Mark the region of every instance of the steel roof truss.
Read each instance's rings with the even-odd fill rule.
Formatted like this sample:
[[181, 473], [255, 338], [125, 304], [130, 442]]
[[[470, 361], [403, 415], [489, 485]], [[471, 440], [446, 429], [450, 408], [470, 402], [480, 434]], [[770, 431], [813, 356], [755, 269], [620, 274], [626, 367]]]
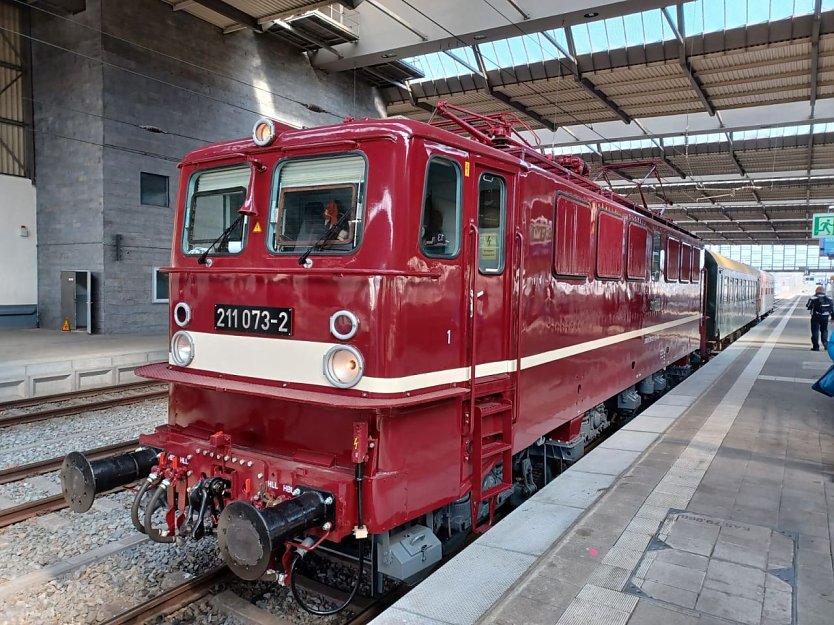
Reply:
[[[504, 93], [495, 89], [489, 79], [482, 55], [478, 45], [471, 46], [475, 55], [477, 64], [477, 68], [472, 67], [467, 63], [462, 63], [480, 78], [482, 83], [482, 90], [493, 98], [536, 122], [551, 131], [555, 131], [558, 127], [556, 123], [545, 118], [534, 110], [514, 100]], [[447, 54], [457, 61], [462, 62], [460, 58], [452, 53], [447, 52]]]
[[571, 71], [576, 81], [583, 89], [611, 111], [621, 120], [627, 124], [631, 124], [632, 118], [626, 113], [591, 81], [583, 75], [576, 62], [577, 56], [571, 28], [568, 26], [564, 28], [569, 50], [569, 57], [574, 60], [559, 59], [560, 63]]

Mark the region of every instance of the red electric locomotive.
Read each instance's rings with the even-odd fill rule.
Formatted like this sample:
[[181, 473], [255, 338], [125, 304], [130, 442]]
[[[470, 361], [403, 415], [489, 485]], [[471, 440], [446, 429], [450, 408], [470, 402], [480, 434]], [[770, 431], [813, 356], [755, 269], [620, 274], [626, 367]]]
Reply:
[[[295, 129], [264, 119], [257, 124], [252, 139], [212, 145], [190, 153], [182, 163], [170, 272], [171, 329], [170, 362], [141, 367], [139, 375], [170, 383], [169, 423], [140, 438], [144, 449], [106, 461], [88, 462], [80, 453], [69, 454], [62, 472], [63, 489], [74, 510], [88, 510], [96, 493], [147, 476], [132, 508], [136, 528], [163, 543], [216, 532], [223, 557], [237, 575], [254, 580], [283, 558], [281, 581], [287, 582], [300, 555], [325, 541], [358, 543], [360, 568], [371, 543], [373, 571], [399, 579], [413, 578], [438, 561], [447, 540], [490, 526], [496, 506], [512, 496], [528, 496], [555, 472], [556, 463], [580, 459], [585, 446], [619, 416], [633, 414], [642, 397], [665, 389], [667, 375], [686, 376], [689, 356], [698, 349], [701, 323], [701, 243], [672, 223], [590, 181], [583, 161], [547, 157], [512, 136], [515, 119], [467, 114], [440, 103], [441, 124], [431, 125], [405, 119], [353, 120], [323, 128]], [[162, 524], [157, 518], [163, 501], [168, 505]]]

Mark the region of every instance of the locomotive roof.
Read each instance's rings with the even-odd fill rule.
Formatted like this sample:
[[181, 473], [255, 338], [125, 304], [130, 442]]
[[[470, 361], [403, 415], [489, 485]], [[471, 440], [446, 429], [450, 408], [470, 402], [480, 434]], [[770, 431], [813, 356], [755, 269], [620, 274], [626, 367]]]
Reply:
[[399, 116], [386, 118], [353, 120], [349, 118], [340, 124], [319, 127], [295, 128], [276, 121], [277, 140], [275, 144], [264, 147], [256, 146], [251, 138], [246, 138], [210, 144], [192, 151], [185, 156], [181, 165], [203, 163], [235, 156], [254, 157], [259, 154], [274, 151], [276, 147], [300, 149], [314, 143], [326, 145], [366, 140], [382, 137], [420, 137], [460, 148], [469, 152], [480, 153], [524, 169], [535, 168], [556, 178], [565, 183], [575, 185], [584, 193], [592, 193], [598, 195], [601, 201], [609, 202], [613, 201], [662, 223], [668, 227], [696, 240], [698, 236], [688, 232], [663, 216], [648, 209], [633, 203], [621, 196], [614, 198], [607, 197], [606, 191], [597, 182], [569, 171], [554, 163], [554, 169], [545, 169], [536, 164], [502, 150], [427, 123]]
[[747, 274], [758, 277], [760, 272], [756, 269], [745, 264], [732, 260], [717, 253], [716, 252], [708, 251], [708, 255], [712, 257], [718, 267], [731, 270], [738, 272]]

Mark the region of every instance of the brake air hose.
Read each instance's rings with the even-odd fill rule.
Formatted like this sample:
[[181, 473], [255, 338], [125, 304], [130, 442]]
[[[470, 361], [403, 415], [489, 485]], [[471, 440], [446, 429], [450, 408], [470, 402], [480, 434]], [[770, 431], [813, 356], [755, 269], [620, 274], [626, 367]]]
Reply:
[[139, 511], [142, 500], [150, 487], [156, 486], [160, 478], [155, 474], [150, 474], [147, 479], [143, 481], [141, 486], [134, 499], [131, 509], [131, 519], [134, 526], [141, 533], [146, 534], [145, 527], [139, 517]]
[[177, 538], [173, 535], [163, 535], [160, 530], [153, 527], [153, 521], [152, 517], [154, 512], [161, 497], [165, 494], [170, 483], [167, 479], [163, 479], [152, 495], [146, 507], [145, 511], [144, 526], [145, 532], [152, 541], [163, 543], [173, 543]]

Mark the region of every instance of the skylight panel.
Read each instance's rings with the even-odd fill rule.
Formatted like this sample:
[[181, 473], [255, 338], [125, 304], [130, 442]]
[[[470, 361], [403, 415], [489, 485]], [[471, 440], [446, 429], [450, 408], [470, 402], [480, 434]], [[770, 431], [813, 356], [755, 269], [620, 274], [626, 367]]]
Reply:
[[737, 0], [724, 3], [724, 29], [740, 28], [745, 26], [748, 22], [748, 6], [747, 2]]
[[[424, 78], [418, 78], [411, 81], [416, 83], [419, 82], [435, 80], [466, 74], [470, 74], [471, 70], [462, 65], [446, 54], [440, 53], [431, 53], [419, 56], [403, 59], [404, 62], [414, 65], [418, 69], [425, 75]], [[466, 57], [466, 49], [452, 51], [462, 57]]]
[[[546, 31], [547, 35], [551, 38], [560, 46], [562, 50], [569, 53], [569, 47], [567, 41], [566, 33], [564, 28], [559, 28], [552, 30]], [[830, 1], [834, 2], [834, 0]]]
[[658, 8], [657, 10], [645, 11], [640, 14], [643, 22], [643, 27], [644, 41], [646, 44], [659, 42], [664, 39], [664, 35], [663, 20], [661, 12]]
[[627, 43], [627, 37], [625, 24], [625, 20], [622, 16], [616, 18], [606, 19], [604, 22], [606, 29], [609, 49], [617, 49], [626, 47]]
[[[696, 0], [683, 4], [684, 26], [685, 34], [689, 36], [720, 31], [774, 21], [790, 19], [794, 17], [813, 13], [815, 0]], [[823, 0], [822, 11], [834, 9], [834, 0]]]
[[575, 54], [578, 55], [588, 54], [592, 52], [591, 41], [591, 36], [589, 30], [590, 24], [584, 23], [575, 26], [571, 28], [575, 47]]
[[643, 21], [640, 14], [638, 13], [624, 16], [623, 19], [626, 36], [626, 40], [628, 47], [630, 47], [642, 45], [644, 37], [643, 30]]
[[[674, 28], [678, 28], [686, 37], [690, 37], [810, 14], [814, 11], [816, 0], [692, 0], [682, 4], [683, 24], [678, 24], [678, 12], [675, 6], [667, 6], [668, 21], [659, 8], [601, 20], [585, 22], [570, 27], [576, 56], [647, 45], [676, 38]], [[565, 57], [570, 51], [565, 28], [557, 28], [543, 33], [525, 34], [493, 42], [479, 44], [486, 69], [491, 70], [515, 67]], [[413, 82], [442, 79], [471, 73], [477, 63], [469, 47], [464, 46], [452, 52], [472, 67], [467, 67], [442, 53], [433, 53], [405, 59], [424, 73], [426, 77]], [[822, 0], [822, 11], [834, 11], [834, 0]]]

